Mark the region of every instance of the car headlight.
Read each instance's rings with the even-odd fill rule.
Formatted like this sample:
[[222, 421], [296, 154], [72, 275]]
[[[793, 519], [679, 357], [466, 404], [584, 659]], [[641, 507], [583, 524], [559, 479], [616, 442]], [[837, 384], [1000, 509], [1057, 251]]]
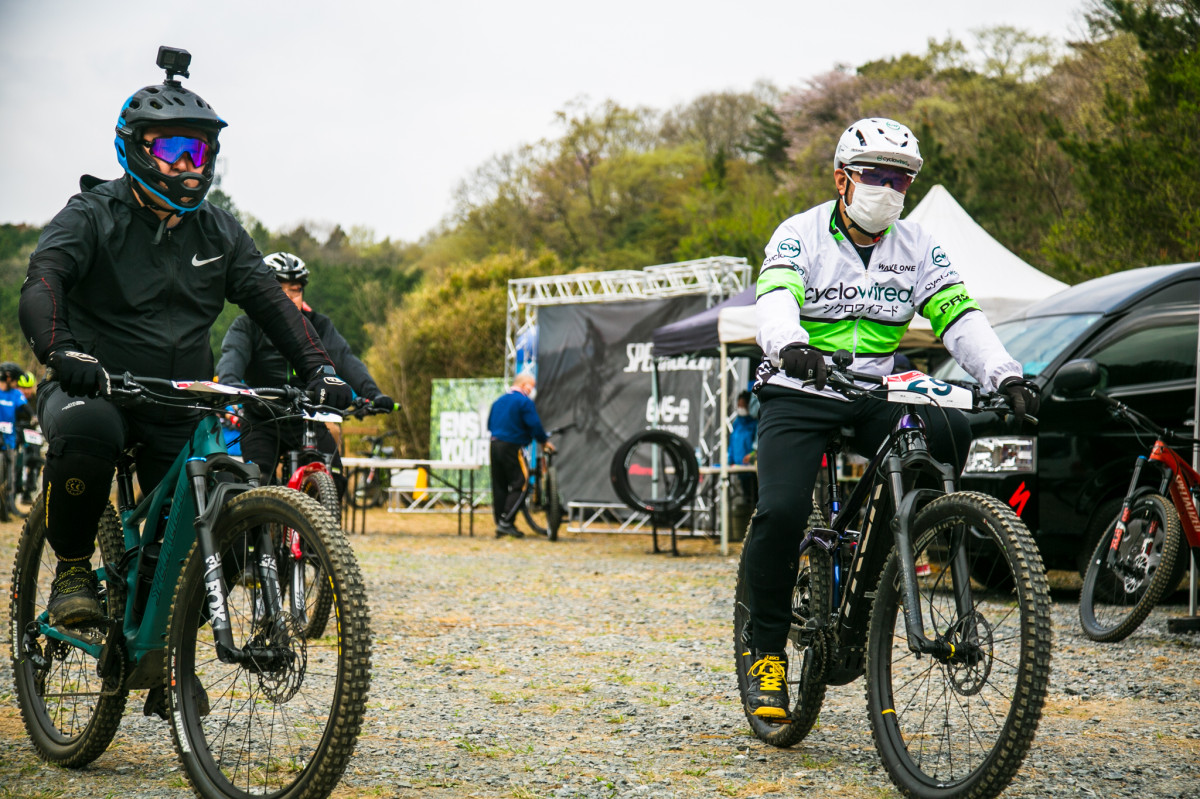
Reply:
[[979, 438], [972, 441], [963, 473], [1015, 473], [1036, 471], [1036, 451], [1034, 438], [1021, 436]]

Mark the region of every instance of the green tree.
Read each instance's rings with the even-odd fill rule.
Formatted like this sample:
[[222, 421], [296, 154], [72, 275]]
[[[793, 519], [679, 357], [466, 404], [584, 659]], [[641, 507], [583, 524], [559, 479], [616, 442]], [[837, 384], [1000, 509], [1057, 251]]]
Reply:
[[1063, 268], [1084, 277], [1140, 265], [1195, 260], [1198, 256], [1200, 213], [1200, 189], [1195, 180], [1200, 161], [1200, 138], [1195, 136], [1196, 119], [1200, 116], [1200, 1], [1192, 0], [1173, 2], [1103, 0], [1095, 5], [1089, 18], [1098, 35], [1131, 34], [1143, 52], [1144, 86], [1130, 97], [1108, 86], [1098, 124], [1075, 134], [1062, 132], [1062, 146], [1074, 163], [1083, 210], [1056, 227], [1047, 241], [1047, 251]]
[[512, 279], [560, 273], [562, 264], [551, 253], [531, 258], [521, 251], [514, 252], [492, 255], [475, 262], [463, 264], [417, 289], [391, 310], [383, 323], [370, 326], [373, 345], [364, 359], [384, 391], [401, 403], [398, 423], [404, 456], [419, 457], [428, 455], [431, 379], [503, 375], [504, 366], [507, 284]]

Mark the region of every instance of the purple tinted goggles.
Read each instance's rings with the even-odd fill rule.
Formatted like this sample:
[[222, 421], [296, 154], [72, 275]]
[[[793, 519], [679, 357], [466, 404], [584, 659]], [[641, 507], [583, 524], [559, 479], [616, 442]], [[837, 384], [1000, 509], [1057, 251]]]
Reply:
[[193, 166], [199, 168], [205, 166], [207, 162], [210, 148], [208, 143], [202, 139], [183, 136], [158, 137], [148, 142], [149, 152], [155, 157], [169, 164], [173, 164], [185, 154], [189, 155]]
[[863, 184], [874, 186], [887, 186], [902, 193], [907, 191], [915, 178], [913, 174], [905, 170], [888, 166], [869, 166], [854, 164], [856, 165], [846, 165], [844, 169], [858, 173]]

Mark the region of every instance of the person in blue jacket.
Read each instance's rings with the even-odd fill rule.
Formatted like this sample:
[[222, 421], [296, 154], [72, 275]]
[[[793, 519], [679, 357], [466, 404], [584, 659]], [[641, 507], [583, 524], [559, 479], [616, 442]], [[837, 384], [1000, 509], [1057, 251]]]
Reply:
[[519, 451], [536, 439], [547, 451], [553, 451], [533, 401], [536, 394], [536, 380], [530, 373], [518, 374], [508, 391], [492, 404], [487, 424], [490, 435], [490, 463], [493, 499], [493, 510], [497, 538], [507, 535], [520, 539], [525, 534], [513, 524], [521, 492], [526, 479], [520, 463]]

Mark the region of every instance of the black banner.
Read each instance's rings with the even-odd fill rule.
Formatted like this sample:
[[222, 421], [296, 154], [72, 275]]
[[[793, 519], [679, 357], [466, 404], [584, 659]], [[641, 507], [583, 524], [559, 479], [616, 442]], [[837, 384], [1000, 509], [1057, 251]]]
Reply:
[[677, 357], [659, 363], [659, 403], [656, 409], [652, 397], [652, 330], [704, 310], [704, 297], [692, 296], [657, 300], [546, 306], [538, 310], [537, 403], [540, 417], [547, 429], [572, 423], [576, 426], [552, 438], [562, 456], [555, 459], [564, 500], [618, 501], [611, 487], [609, 472], [611, 458], [620, 444], [635, 433], [653, 426], [656, 410], [661, 426], [698, 445], [701, 410], [703, 369], [717, 367], [710, 359]]

